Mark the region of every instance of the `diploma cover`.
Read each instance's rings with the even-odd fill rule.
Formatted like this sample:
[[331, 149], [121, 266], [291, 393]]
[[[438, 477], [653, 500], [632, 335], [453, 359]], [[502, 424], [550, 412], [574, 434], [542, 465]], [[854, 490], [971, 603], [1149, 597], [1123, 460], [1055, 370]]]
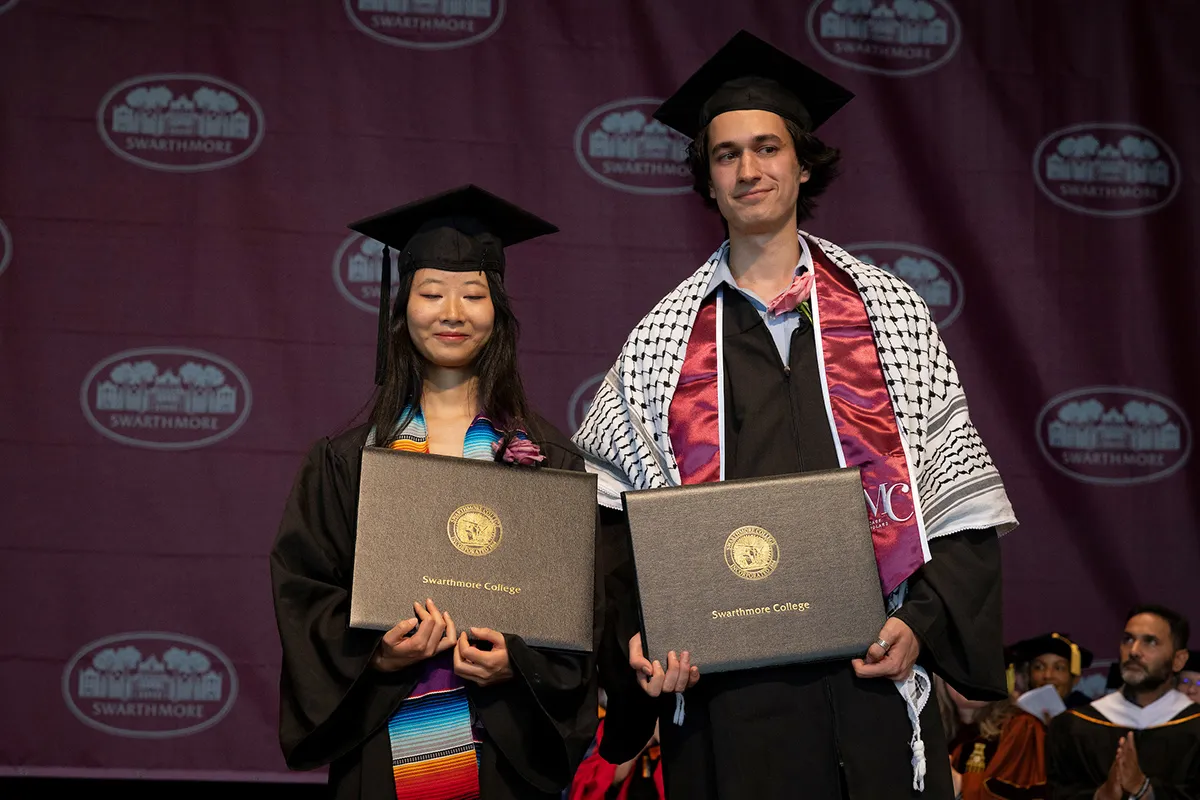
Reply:
[[876, 638], [886, 618], [859, 468], [854, 467], [764, 478], [730, 480], [623, 493], [630, 526], [648, 658], [666, 663], [667, 652], [689, 650], [692, 663], [711, 673], [781, 664], [861, 657]]
[[440, 609], [449, 610], [460, 632], [473, 625], [520, 636], [530, 646], [584, 652], [592, 650], [595, 576], [596, 477], [587, 473], [367, 447], [363, 452], [350, 616], [351, 627], [387, 630], [414, 615], [412, 602], [433, 598]]

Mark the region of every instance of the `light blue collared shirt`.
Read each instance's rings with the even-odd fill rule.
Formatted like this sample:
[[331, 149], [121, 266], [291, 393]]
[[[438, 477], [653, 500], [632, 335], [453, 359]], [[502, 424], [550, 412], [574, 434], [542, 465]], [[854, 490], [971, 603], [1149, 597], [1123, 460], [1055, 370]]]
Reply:
[[[786, 366], [790, 364], [790, 349], [792, 336], [799, 326], [801, 318], [801, 313], [793, 309], [777, 316], [768, 311], [768, 301], [764, 301], [753, 292], [738, 286], [732, 274], [728, 260], [729, 248], [725, 247], [704, 296], [709, 295], [723, 283], [738, 291], [751, 302], [762, 318], [775, 344], [782, 362]], [[801, 254], [794, 275], [801, 275], [805, 270], [814, 270], [810, 249], [801, 235], [799, 239]]]

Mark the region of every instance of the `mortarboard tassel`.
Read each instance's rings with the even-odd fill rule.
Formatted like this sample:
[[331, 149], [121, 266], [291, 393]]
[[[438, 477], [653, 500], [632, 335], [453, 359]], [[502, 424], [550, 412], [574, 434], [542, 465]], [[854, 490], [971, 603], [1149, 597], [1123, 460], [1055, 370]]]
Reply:
[[1009, 695], [1013, 693], [1015, 689], [1015, 664], [1009, 663], [1006, 668], [1006, 682]]
[[375, 380], [375, 385], [383, 385], [388, 361], [388, 352], [390, 340], [390, 317], [391, 261], [389, 248], [385, 245], [383, 249], [382, 267], [380, 285], [381, 295], [378, 322], [377, 345]]
[[1078, 645], [1066, 637], [1054, 632], [1051, 636], [1066, 643], [1070, 649], [1070, 674], [1077, 676], [1081, 676], [1081, 653]]

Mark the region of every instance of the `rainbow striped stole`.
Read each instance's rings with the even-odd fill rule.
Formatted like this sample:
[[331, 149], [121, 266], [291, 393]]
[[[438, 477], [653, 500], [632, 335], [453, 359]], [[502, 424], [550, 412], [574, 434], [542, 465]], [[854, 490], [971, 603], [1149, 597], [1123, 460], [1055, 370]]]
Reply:
[[[413, 690], [388, 720], [397, 800], [476, 800], [479, 796], [478, 743], [465, 682], [453, 673], [452, 653], [448, 651], [424, 662], [421, 676]], [[488, 459], [493, 458], [493, 443], [502, 439], [486, 417], [478, 416], [469, 427], [464, 440], [463, 454], [465, 458]], [[428, 453], [427, 429], [421, 410], [406, 409], [400, 418], [409, 420], [390, 448], [409, 452]]]

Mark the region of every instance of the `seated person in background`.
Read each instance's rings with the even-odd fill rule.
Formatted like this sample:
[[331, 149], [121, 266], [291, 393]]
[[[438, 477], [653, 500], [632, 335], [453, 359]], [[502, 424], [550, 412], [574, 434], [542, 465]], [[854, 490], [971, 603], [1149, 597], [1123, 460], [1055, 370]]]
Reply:
[[1176, 612], [1158, 605], [1141, 605], [1129, 611], [1120, 648], [1122, 689], [1084, 706], [1059, 715], [1050, 726], [1047, 743], [1047, 771], [1052, 797], [1074, 800], [1162, 800], [1200, 797], [1200, 706], [1172, 687], [1174, 675], [1184, 667], [1188, 658], [1187, 643], [1189, 628], [1187, 620]]
[[1029, 689], [1037, 689], [1047, 685], [1053, 685], [1067, 708], [1075, 708], [1089, 704], [1092, 698], [1075, 690], [1083, 670], [1092, 664], [1093, 652], [1080, 646], [1065, 635], [1057, 633], [1048, 633], [1016, 643], [1011, 649], [1014, 661], [1028, 664]]
[[1045, 728], [1037, 719], [1022, 710], [1010, 699], [991, 702], [969, 700], [935, 675], [934, 683], [949, 741], [951, 767], [956, 796], [965, 800], [991, 800], [995, 798], [1021, 798], [1025, 800], [1038, 800], [1046, 796], [1044, 750]]

